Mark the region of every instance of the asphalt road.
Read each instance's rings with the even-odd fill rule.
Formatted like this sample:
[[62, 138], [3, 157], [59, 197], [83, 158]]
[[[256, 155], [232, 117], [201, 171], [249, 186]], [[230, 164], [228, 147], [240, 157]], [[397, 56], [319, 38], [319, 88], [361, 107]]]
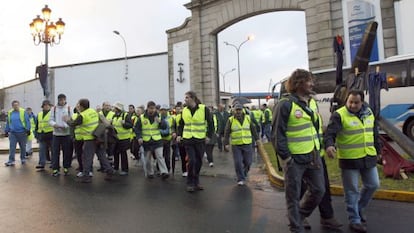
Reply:
[[[20, 233], [24, 232], [37, 233], [118, 233], [129, 232], [152, 233], [288, 233], [284, 192], [270, 186], [260, 161], [255, 164], [250, 175], [249, 183], [243, 187], [237, 186], [235, 181], [231, 154], [216, 152], [214, 168], [207, 167], [205, 162], [202, 172], [201, 182], [205, 190], [194, 193], [187, 193], [184, 179], [179, 172], [164, 182], [160, 177], [152, 180], [144, 178], [142, 168], [134, 166], [135, 161], [130, 160], [130, 175], [125, 177], [115, 176], [113, 181], [104, 181], [102, 174], [95, 171], [92, 184], [79, 183], [75, 177], [76, 171], [72, 169], [69, 176], [52, 177], [49, 170], [45, 172], [37, 172], [34, 167], [37, 161], [37, 153], [23, 166], [17, 162], [15, 167], [0, 166], [0, 233]], [[367, 211], [368, 223], [368, 232], [379, 233], [408, 233], [413, 231], [414, 204], [389, 201], [374, 200]], [[338, 232], [351, 232], [348, 228], [343, 197], [332, 197], [337, 219], [345, 224], [340, 231], [322, 229], [319, 224], [319, 214], [317, 210], [309, 219], [313, 229], [307, 232], [321, 233]], [[0, 161], [6, 161], [7, 155], [0, 155]], [[72, 166], [76, 167], [76, 161]]]

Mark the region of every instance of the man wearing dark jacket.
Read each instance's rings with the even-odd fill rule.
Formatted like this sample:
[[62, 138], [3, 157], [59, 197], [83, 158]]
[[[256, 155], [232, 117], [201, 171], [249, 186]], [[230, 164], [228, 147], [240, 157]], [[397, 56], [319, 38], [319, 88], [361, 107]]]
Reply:
[[209, 110], [198, 98], [195, 92], [189, 90], [185, 95], [185, 101], [187, 106], [183, 109], [181, 118], [178, 124], [177, 142], [179, 143], [182, 138], [188, 158], [187, 192], [192, 192], [205, 189], [200, 184], [199, 179], [199, 175], [202, 165], [202, 161], [205, 151], [205, 143], [210, 140], [214, 131], [214, 126], [211, 114]]
[[[345, 201], [347, 208], [350, 229], [356, 232], [366, 232], [366, 218], [364, 215], [364, 211], [376, 190], [379, 186], [379, 181], [378, 172], [376, 166], [377, 158], [380, 154], [381, 149], [378, 137], [378, 130], [374, 115], [370, 108], [364, 104], [364, 95], [363, 91], [357, 90], [351, 90], [348, 94], [345, 106], [341, 107], [332, 114], [327, 129], [325, 137], [325, 147], [328, 156], [333, 158], [335, 154], [338, 155], [345, 196]], [[363, 186], [360, 192], [359, 188], [359, 179], [361, 178]]]

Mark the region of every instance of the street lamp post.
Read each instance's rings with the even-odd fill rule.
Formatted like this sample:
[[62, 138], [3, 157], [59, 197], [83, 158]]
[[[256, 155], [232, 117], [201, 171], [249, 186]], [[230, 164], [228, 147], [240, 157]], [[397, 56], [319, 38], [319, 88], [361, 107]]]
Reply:
[[127, 45], [125, 39], [119, 31], [114, 30], [113, 33], [117, 35], [123, 40], [125, 53], [125, 79], [128, 79], [128, 67], [127, 52]]
[[[30, 24], [31, 33], [33, 37], [33, 41], [36, 46], [42, 43], [46, 44], [45, 45], [45, 63], [47, 71], [47, 75], [49, 74], [48, 69], [48, 47], [50, 43], [50, 47], [51, 46], [59, 44], [62, 36], [64, 32], [65, 24], [60, 17], [55, 23], [50, 20], [51, 13], [51, 9], [46, 5], [42, 10], [42, 14], [43, 18], [41, 18], [39, 14]], [[50, 79], [48, 77], [47, 86], [46, 97], [48, 100], [50, 93], [51, 87], [50, 83]]]
[[247, 39], [237, 46], [233, 44], [229, 43], [225, 41], [224, 43], [229, 46], [231, 46], [235, 48], [237, 52], [237, 56], [238, 76], [238, 88], [239, 96], [241, 96], [241, 87], [240, 70], [240, 50], [241, 46], [247, 42], [248, 41], [253, 39], [253, 36], [248, 36]]
[[236, 70], [234, 69], [236, 68], [234, 68], [230, 70], [224, 73], [224, 74], [220, 72], [221, 76], [222, 76], [223, 84], [223, 90], [225, 93], [226, 88], [225, 90], [225, 79], [226, 75]]

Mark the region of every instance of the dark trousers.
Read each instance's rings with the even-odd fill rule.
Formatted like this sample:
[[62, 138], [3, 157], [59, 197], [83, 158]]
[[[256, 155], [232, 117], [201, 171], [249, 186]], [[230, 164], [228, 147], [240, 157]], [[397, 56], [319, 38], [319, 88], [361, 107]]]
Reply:
[[121, 140], [117, 141], [115, 145], [114, 162], [114, 168], [115, 170], [119, 170], [119, 163], [121, 159], [121, 170], [124, 171], [128, 172], [128, 162], [127, 151], [129, 147], [130, 141], [129, 139], [124, 139], [126, 140]]
[[187, 162], [186, 157], [187, 155], [185, 147], [182, 143], [179, 143], [178, 146], [180, 157], [182, 170], [183, 174], [185, 172], [187, 172]]
[[[326, 163], [324, 157], [321, 157], [322, 166], [324, 175], [325, 185], [325, 193], [319, 205], [318, 206], [320, 214], [320, 217], [326, 219], [332, 218], [334, 215], [334, 211], [332, 206], [331, 199], [330, 185], [327, 170]], [[302, 198], [306, 190], [306, 182], [302, 182], [301, 196]]]
[[222, 141], [224, 134], [218, 134], [217, 138], [217, 142], [218, 148], [220, 152], [223, 151], [223, 143]]
[[215, 145], [213, 144], [206, 144], [205, 150], [207, 155], [207, 159], [209, 163], [213, 163], [213, 150]]
[[83, 170], [82, 156], [83, 150], [83, 140], [75, 140], [74, 143], [74, 147], [75, 155], [76, 155], [79, 167], [78, 168], [81, 173]]
[[171, 167], [171, 141], [169, 140], [163, 140], [163, 155], [168, 172], [170, 171]]
[[198, 143], [186, 144], [185, 145], [185, 149], [187, 153], [188, 159], [188, 168], [187, 185], [190, 186], [195, 187], [199, 185], [199, 175], [202, 165], [202, 159], [204, 155], [205, 151], [205, 142], [196, 142]]
[[69, 168], [71, 167], [72, 157], [72, 148], [73, 148], [72, 144], [72, 140], [71, 136], [67, 135], [68, 136], [59, 136], [53, 135], [52, 148], [52, 166], [53, 170], [56, 170], [60, 168], [60, 150], [64, 151], [63, 152], [63, 167], [65, 168]]
[[[323, 171], [322, 167], [317, 168], [309, 163], [307, 164], [299, 164], [292, 158], [286, 166], [284, 170], [285, 184], [285, 193], [289, 222], [289, 227], [291, 232], [304, 232], [302, 221], [304, 217], [308, 217], [319, 204], [325, 192], [325, 184], [323, 176]], [[307, 189], [302, 198], [301, 197], [301, 188], [303, 179], [307, 185]], [[317, 163], [317, 164], [321, 165], [320, 156]], [[301, 156], [299, 155], [291, 155], [294, 156]]]

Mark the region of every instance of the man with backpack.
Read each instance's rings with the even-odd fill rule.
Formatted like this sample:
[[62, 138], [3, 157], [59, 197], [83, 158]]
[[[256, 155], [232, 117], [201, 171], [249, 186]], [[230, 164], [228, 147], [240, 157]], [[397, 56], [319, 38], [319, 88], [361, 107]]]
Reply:
[[52, 151], [52, 168], [53, 170], [52, 175], [55, 177], [59, 176], [60, 164], [60, 149], [63, 153], [63, 170], [65, 175], [67, 175], [71, 166], [73, 150], [73, 143], [71, 135], [70, 128], [64, 119], [71, 116], [71, 111], [69, 106], [66, 101], [66, 96], [63, 94], [58, 94], [58, 101], [57, 105], [52, 108], [51, 111], [49, 123], [53, 128]]

